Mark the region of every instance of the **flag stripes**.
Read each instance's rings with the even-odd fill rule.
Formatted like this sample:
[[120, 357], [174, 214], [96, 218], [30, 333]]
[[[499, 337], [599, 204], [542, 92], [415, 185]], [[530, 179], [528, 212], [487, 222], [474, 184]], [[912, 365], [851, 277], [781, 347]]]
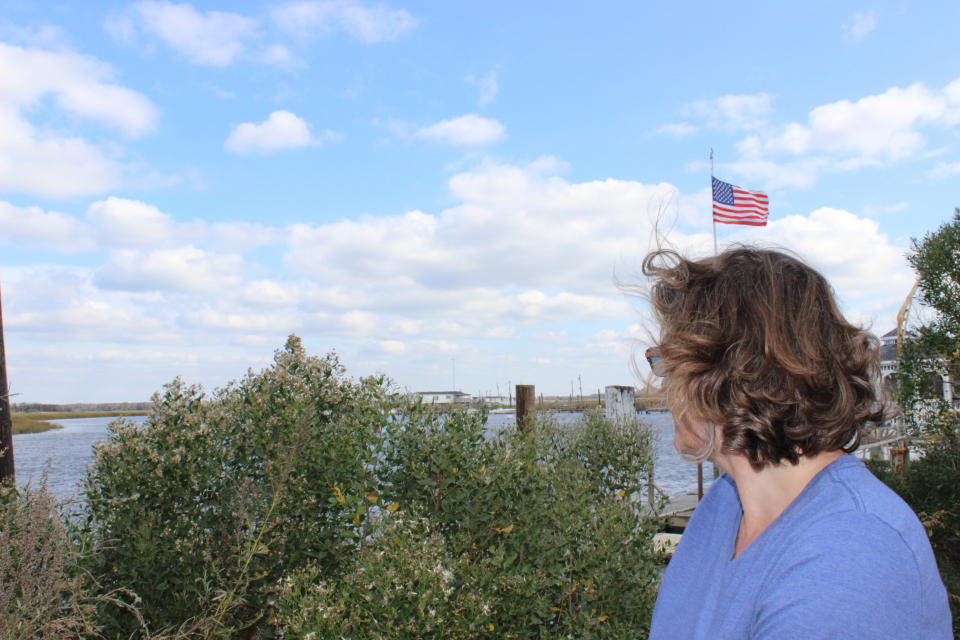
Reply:
[[713, 218], [715, 222], [726, 224], [738, 224], [754, 226], [765, 226], [769, 213], [769, 201], [767, 195], [760, 191], [752, 191], [712, 178], [713, 206]]

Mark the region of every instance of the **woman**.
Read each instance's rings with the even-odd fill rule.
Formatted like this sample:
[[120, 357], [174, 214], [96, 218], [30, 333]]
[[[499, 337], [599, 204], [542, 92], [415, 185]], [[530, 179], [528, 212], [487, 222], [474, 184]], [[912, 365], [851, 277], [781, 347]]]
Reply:
[[780, 252], [741, 247], [695, 262], [670, 251], [655, 251], [644, 260], [644, 274], [652, 278], [651, 303], [661, 329], [659, 344], [647, 352], [654, 373], [660, 377], [676, 423], [675, 448], [691, 460], [710, 460], [723, 471], [698, 506], [665, 573], [654, 612], [651, 640], [714, 639], [948, 639], [953, 637], [946, 594], [925, 532], [910, 508], [851, 455], [865, 428], [885, 418], [876, 382], [879, 367], [877, 339], [843, 319], [827, 281], [808, 265]]

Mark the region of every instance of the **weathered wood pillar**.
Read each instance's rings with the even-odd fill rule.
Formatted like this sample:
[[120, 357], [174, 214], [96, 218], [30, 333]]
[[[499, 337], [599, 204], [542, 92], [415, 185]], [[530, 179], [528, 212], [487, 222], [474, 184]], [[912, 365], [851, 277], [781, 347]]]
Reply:
[[605, 388], [606, 401], [605, 404], [605, 415], [607, 419], [616, 422], [622, 422], [627, 421], [632, 423], [636, 420], [635, 401], [635, 391], [633, 386], [610, 385]]
[[2, 305], [0, 303], [0, 483], [8, 482], [13, 483], [15, 479], [14, 451], [12, 437], [12, 418], [10, 410], [9, 393], [3, 336]]
[[519, 430], [526, 430], [533, 419], [535, 414], [535, 385], [528, 385], [518, 384], [516, 387], [516, 423]]
[[[633, 386], [610, 385], [605, 388], [605, 417], [609, 420], [616, 423], [631, 425], [640, 429], [636, 416], [635, 399], [635, 390]], [[655, 503], [654, 467], [652, 459], [647, 481], [647, 495], [648, 505], [652, 508]]]

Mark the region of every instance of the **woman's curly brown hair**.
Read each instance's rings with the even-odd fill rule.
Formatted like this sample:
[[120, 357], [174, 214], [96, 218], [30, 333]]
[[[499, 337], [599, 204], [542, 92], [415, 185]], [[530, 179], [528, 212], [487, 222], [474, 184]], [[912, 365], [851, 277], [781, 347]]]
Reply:
[[846, 321], [839, 311], [831, 288], [823, 276], [797, 259], [780, 252], [740, 246], [703, 260], [691, 261], [670, 250], [658, 250], [648, 255], [643, 262], [643, 274], [654, 279], [649, 298], [661, 329], [659, 348], [663, 360], [658, 367], [670, 405], [721, 427], [718, 448], [745, 456], [755, 469], [827, 451], [855, 451], [866, 426], [883, 421], [886, 411], [875, 382], [879, 373], [879, 345], [876, 337]]

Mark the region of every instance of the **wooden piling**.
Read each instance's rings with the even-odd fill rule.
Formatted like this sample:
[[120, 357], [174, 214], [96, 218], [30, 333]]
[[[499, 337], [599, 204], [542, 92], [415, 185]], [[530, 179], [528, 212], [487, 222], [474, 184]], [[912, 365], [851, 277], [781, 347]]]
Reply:
[[516, 387], [516, 421], [518, 429], [522, 430], [526, 430], [530, 422], [534, 419], [535, 411], [535, 385], [530, 385], [518, 384]]
[[614, 422], [621, 422], [625, 421], [634, 422], [636, 419], [636, 413], [634, 407], [635, 391], [633, 386], [610, 385], [605, 388], [606, 399], [605, 414], [606, 418]]
[[[605, 415], [608, 420], [616, 423], [627, 424], [639, 428], [636, 415], [635, 400], [635, 390], [633, 386], [610, 385], [605, 388]], [[647, 480], [647, 495], [648, 505], [653, 508], [655, 501], [654, 468], [652, 460]]]
[[12, 437], [12, 419], [10, 407], [4, 344], [3, 335], [2, 304], [0, 302], [0, 484], [7, 482], [13, 483], [15, 479], [14, 451]]

